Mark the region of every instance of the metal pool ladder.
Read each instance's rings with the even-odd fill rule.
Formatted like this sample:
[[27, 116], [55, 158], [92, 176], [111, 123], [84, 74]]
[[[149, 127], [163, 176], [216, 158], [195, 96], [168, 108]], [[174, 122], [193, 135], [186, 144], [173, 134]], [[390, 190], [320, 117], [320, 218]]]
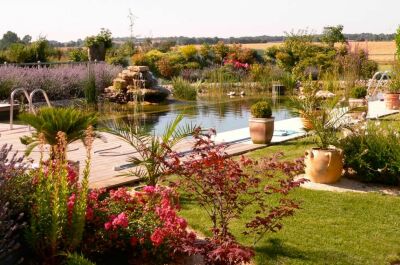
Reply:
[[[44, 97], [46, 102], [49, 107], [51, 107], [51, 104], [47, 94], [43, 89], [34, 89], [29, 95], [25, 88], [17, 88], [12, 91], [10, 98], [10, 130], [14, 129], [13, 128], [13, 122], [14, 102], [14, 97], [17, 92], [23, 92], [23, 93], [28, 101], [28, 111], [31, 113], [35, 113], [34, 107], [33, 104], [33, 97], [36, 93], [41, 92]], [[29, 129], [30, 131], [30, 127], [29, 125]]]

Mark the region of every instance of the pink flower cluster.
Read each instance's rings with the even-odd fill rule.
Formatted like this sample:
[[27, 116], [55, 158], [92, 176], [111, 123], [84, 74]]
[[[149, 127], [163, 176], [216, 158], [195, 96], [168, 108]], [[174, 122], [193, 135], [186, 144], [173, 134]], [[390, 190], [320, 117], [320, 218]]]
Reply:
[[247, 70], [248, 69], [250, 65], [247, 63], [243, 63], [237, 60], [231, 59], [228, 59], [224, 60], [224, 65], [234, 65], [232, 66], [238, 69], [243, 69]]
[[127, 215], [123, 212], [117, 215], [118, 216], [112, 215], [110, 217], [110, 221], [105, 223], [104, 227], [105, 227], [106, 230], [110, 230], [110, 229], [114, 230], [119, 228], [119, 227], [123, 228], [127, 228], [129, 224], [129, 221]]

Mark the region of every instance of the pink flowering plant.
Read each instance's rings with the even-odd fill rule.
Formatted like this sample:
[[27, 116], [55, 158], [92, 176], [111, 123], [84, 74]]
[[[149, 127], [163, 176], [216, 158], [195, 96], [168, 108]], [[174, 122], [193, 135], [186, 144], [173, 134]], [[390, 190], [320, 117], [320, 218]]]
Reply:
[[[202, 243], [200, 250], [207, 264], [225, 264], [232, 265], [250, 261], [254, 254], [253, 249], [242, 245], [236, 241], [230, 230], [230, 224], [239, 217], [250, 206], [258, 206], [254, 213], [253, 218], [247, 222], [243, 228], [243, 233], [253, 238], [253, 247], [269, 232], [278, 232], [282, 227], [282, 220], [286, 217], [292, 216], [299, 207], [298, 203], [287, 196], [291, 190], [299, 186], [304, 180], [294, 180], [294, 176], [303, 171], [303, 164], [300, 159], [293, 162], [280, 162], [281, 153], [257, 163], [247, 158], [243, 157], [238, 161], [229, 157], [225, 151], [225, 146], [215, 144], [211, 139], [212, 133], [205, 135], [200, 135], [200, 128], [195, 135], [194, 151], [183, 159], [180, 155], [171, 151], [165, 163], [172, 173], [179, 175], [180, 179], [176, 185], [183, 189], [191, 198], [195, 200], [208, 216], [212, 224], [213, 236]], [[257, 174], [248, 174], [246, 169], [251, 167]], [[278, 201], [272, 200], [268, 197], [278, 198]], [[267, 179], [269, 184], [264, 184]]]
[[155, 263], [161, 263], [182, 254], [193, 254], [197, 250], [193, 247], [196, 238], [195, 234], [187, 231], [187, 224], [185, 220], [177, 215], [179, 208], [177, 194], [173, 189], [160, 187], [146, 186], [142, 192], [132, 192], [125, 188], [121, 188], [107, 192], [103, 190], [93, 190], [89, 193], [87, 213], [86, 212], [87, 224], [86, 234], [83, 249], [90, 256], [103, 259], [104, 254], [111, 252], [124, 257], [136, 264], [150, 260]]

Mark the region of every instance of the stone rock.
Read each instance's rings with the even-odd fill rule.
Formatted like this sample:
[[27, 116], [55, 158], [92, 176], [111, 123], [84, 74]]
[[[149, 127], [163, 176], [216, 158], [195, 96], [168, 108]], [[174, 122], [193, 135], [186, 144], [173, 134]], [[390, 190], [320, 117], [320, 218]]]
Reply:
[[328, 99], [326, 98], [331, 98], [335, 96], [335, 94], [329, 91], [323, 90], [318, 91], [315, 95], [317, 98]]
[[136, 72], [148, 72], [149, 70], [148, 66], [130, 66], [129, 65], [128, 70]]
[[105, 93], [104, 97], [112, 102], [125, 103], [132, 101], [136, 103], [138, 100], [142, 102], [147, 101], [151, 103], [157, 103], [162, 101], [166, 99], [170, 93], [170, 90], [158, 85], [157, 79], [153, 75], [149, 70], [148, 66], [129, 66], [128, 68], [123, 70], [113, 81], [113, 86], [105, 89]]

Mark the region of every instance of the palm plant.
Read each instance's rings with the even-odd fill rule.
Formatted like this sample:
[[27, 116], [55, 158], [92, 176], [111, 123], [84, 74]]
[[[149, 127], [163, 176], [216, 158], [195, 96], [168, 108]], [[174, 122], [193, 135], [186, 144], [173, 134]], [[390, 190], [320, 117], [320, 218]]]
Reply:
[[134, 176], [145, 180], [147, 185], [155, 186], [160, 178], [165, 174], [165, 168], [163, 165], [162, 160], [168, 154], [166, 153], [185, 138], [193, 134], [196, 126], [191, 124], [187, 124], [183, 126], [178, 126], [183, 119], [183, 115], [178, 115], [175, 120], [169, 123], [161, 136], [157, 136], [154, 134], [150, 134], [143, 129], [131, 124], [124, 122], [120, 122], [114, 121], [108, 124], [107, 132], [115, 135], [126, 142], [133, 147], [138, 156], [133, 155], [128, 158], [128, 162], [137, 165], [134, 169], [127, 173], [127, 175]]
[[86, 134], [85, 132], [88, 127], [95, 124], [98, 116], [94, 113], [88, 113], [72, 108], [55, 108], [45, 107], [38, 110], [37, 113], [23, 113], [19, 115], [20, 120], [34, 128], [36, 131], [30, 136], [25, 136], [20, 138], [21, 142], [27, 146], [26, 155], [29, 155], [35, 147], [39, 145], [39, 134], [43, 135], [45, 143], [50, 145], [50, 158], [54, 158], [57, 147], [59, 142], [57, 136], [58, 132], [63, 132], [66, 137], [67, 145], [78, 140], [84, 140]]

